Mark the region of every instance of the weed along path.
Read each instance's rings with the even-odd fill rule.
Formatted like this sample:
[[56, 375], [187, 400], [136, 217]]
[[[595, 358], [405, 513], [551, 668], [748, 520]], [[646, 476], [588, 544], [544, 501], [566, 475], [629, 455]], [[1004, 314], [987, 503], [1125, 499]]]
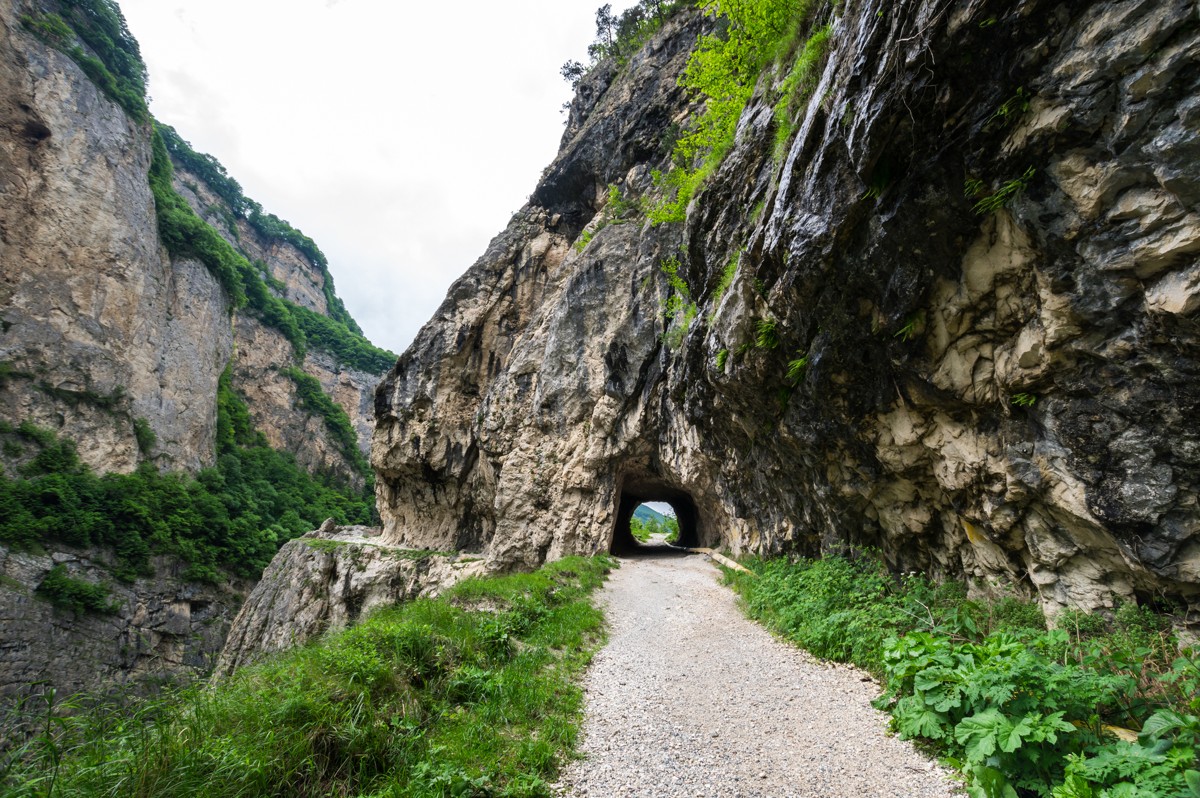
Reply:
[[719, 571], [702, 556], [659, 555], [623, 558], [601, 594], [609, 625], [609, 642], [594, 658], [585, 682], [587, 706], [581, 760], [568, 765], [558, 786], [558, 795], [594, 798], [793, 798], [855, 798], [889, 796], [900, 798], [946, 798], [960, 794], [944, 771], [904, 742], [886, 734], [886, 716], [869, 705], [878, 688], [855, 668], [828, 665], [779, 640], [740, 613], [731, 590], [719, 584]]

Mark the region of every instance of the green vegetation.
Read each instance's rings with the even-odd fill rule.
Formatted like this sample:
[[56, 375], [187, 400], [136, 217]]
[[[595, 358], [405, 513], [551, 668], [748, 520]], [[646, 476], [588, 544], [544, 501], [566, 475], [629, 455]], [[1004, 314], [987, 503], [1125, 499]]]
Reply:
[[630, 519], [630, 532], [636, 540], [643, 543], [648, 542], [653, 535], [662, 535], [667, 543], [674, 543], [679, 537], [679, 526], [676, 518], [669, 516], [661, 517], [650, 517], [645, 519], [635, 516]]
[[730, 353], [727, 348], [723, 348], [717, 352], [715, 359], [715, 366], [718, 371], [724, 371]]
[[926, 322], [926, 315], [924, 311], [917, 311], [906, 318], [905, 322], [897, 332], [892, 336], [906, 342], [912, 340], [919, 332], [923, 330]]
[[35, 591], [37, 595], [48, 600], [57, 607], [79, 613], [88, 613], [107, 614], [117, 611], [110, 600], [111, 588], [106, 585], [93, 583], [70, 577], [64, 564], [57, 564], [49, 571]]
[[[668, 173], [654, 172], [655, 181], [665, 194], [662, 203], [648, 214], [655, 224], [682, 221], [693, 195], [722, 162], [733, 143], [737, 122], [763, 70], [789, 54], [811, 22], [817, 0], [731, 0], [727, 2], [701, 1], [708, 15], [724, 17], [727, 24], [717, 33], [703, 36], [690, 57], [680, 84], [705, 100], [704, 110], [674, 145], [673, 167]], [[807, 95], [816, 63], [827, 48], [828, 31], [813, 36], [795, 59], [782, 88], [784, 92], [776, 114], [788, 117], [790, 129], [791, 110]]]
[[[887, 689], [876, 705], [891, 711], [893, 726], [903, 738], [925, 741], [966, 773], [972, 798], [1017, 798], [1018, 794], [1053, 798], [1135, 798], [1200, 796], [1200, 774], [1196, 757], [1200, 734], [1200, 666], [1196, 651], [1179, 652], [1167, 620], [1150, 610], [1130, 604], [1120, 607], [1111, 620], [1078, 612], [1060, 614], [1057, 629], [1048, 632], [1038, 607], [1011, 599], [990, 603], [968, 600], [962, 584], [933, 585], [921, 576], [893, 577], [877, 558], [863, 555], [791, 562], [781, 560], [748, 562], [755, 575], [727, 572], [751, 616], [818, 656], [858, 664], [886, 681]], [[1138, 730], [1121, 737], [1119, 729]]]
[[186, 577], [217, 582], [223, 569], [247, 577], [259, 575], [281, 544], [310, 530], [331, 516], [341, 523], [370, 523], [374, 512], [371, 490], [355, 491], [332, 480], [308, 475], [290, 456], [271, 449], [251, 424], [244, 404], [229, 387], [227, 371], [220, 384], [218, 408], [218, 463], [194, 477], [162, 473], [145, 463], [133, 473], [98, 476], [80, 462], [73, 444], [27, 422], [3, 432], [6, 453], [19, 447], [21, 455], [32, 454], [14, 479], [0, 475], [0, 542], [27, 549], [48, 541], [77, 546], [108, 546], [117, 557], [116, 578], [128, 580], [150, 572], [150, 554], [174, 554], [188, 563]]
[[603, 216], [592, 229], [583, 231], [573, 245], [576, 252], [583, 252], [599, 232], [609, 225], [622, 224], [633, 214], [640, 210], [640, 203], [634, 200], [629, 200], [624, 198], [618, 185], [609, 183], [607, 202], [602, 212]]
[[774, 154], [777, 159], [782, 159], [795, 132], [796, 118], [801, 108], [805, 106], [810, 95], [816, 87], [818, 75], [817, 68], [828, 50], [831, 25], [826, 25], [814, 33], [800, 50], [780, 89], [780, 97], [774, 107], [776, 126]]
[[573, 247], [576, 252], [583, 252], [591, 242], [595, 235], [602, 226], [599, 226], [592, 230], [586, 230], [582, 232], [578, 239], [574, 242]]
[[[977, 214], [984, 214], [994, 212], [1005, 206], [1016, 196], [1025, 190], [1028, 184], [1036, 174], [1036, 169], [1031, 166], [1019, 177], [1004, 183], [992, 194], [979, 200], [973, 207], [973, 211]], [[969, 193], [974, 186], [969, 183], [967, 189]], [[980, 189], [983, 184], [979, 184]]]
[[1016, 393], [1011, 396], [1010, 401], [1013, 405], [1021, 407], [1030, 407], [1034, 405], [1037, 399], [1035, 395], [1024, 393]]
[[636, 201], [625, 198], [618, 184], [613, 183], [608, 185], [607, 201], [604, 210], [611, 223], [616, 224], [620, 223], [640, 210], [640, 203]]
[[637, 4], [631, 7], [618, 16], [612, 12], [611, 4], [605, 4], [596, 11], [597, 39], [587, 48], [590, 62], [587, 66], [577, 61], [566, 61], [559, 72], [574, 88], [593, 66], [606, 58], [613, 57], [622, 65], [675, 13], [688, 4], [683, 0], [640, 0]]
[[395, 364], [397, 356], [391, 352], [372, 345], [368, 340], [336, 320], [299, 306], [284, 303], [303, 332], [308, 344], [332, 355], [342, 364], [354, 369], [372, 374], [381, 374]]
[[145, 418], [138, 417], [133, 419], [133, 424], [135, 437], [140, 453], [145, 456], [149, 456], [153, 451], [157, 443], [157, 437], [155, 432], [151, 428], [148, 422]]
[[717, 305], [731, 286], [741, 261], [743, 251], [739, 250], [732, 255], [722, 271], [721, 276], [713, 292], [712, 305]]
[[[326, 258], [313, 240], [273, 214], [264, 212], [261, 205], [245, 196], [239, 183], [231, 177], [215, 157], [197, 152], [170, 126], [156, 123], [156, 128], [163, 139], [167, 151], [188, 171], [198, 176], [223, 200], [236, 218], [244, 219], [265, 238], [289, 243], [306, 256], [321, 272], [323, 279], [323, 291], [327, 304], [329, 317], [343, 326], [355, 336], [362, 339], [362, 330], [348, 312], [342, 301], [336, 294]], [[235, 224], [230, 230], [236, 234]]]
[[152, 159], [149, 174], [149, 181], [154, 196], [160, 239], [173, 256], [182, 258], [191, 257], [203, 263], [226, 291], [235, 307], [246, 305], [247, 299], [243, 277], [250, 267], [242, 256], [209, 225], [201, 219], [175, 190], [172, 183], [173, 167], [159, 128], [155, 126], [152, 142]]
[[147, 75], [137, 42], [132, 36], [116, 2], [112, 0], [60, 0], [61, 15], [53, 13], [26, 14], [21, 17], [22, 24], [47, 44], [63, 52], [76, 62], [92, 82], [112, 100], [122, 106], [135, 122], [146, 122], [149, 117], [146, 96]]
[[342, 454], [363, 475], [370, 473], [370, 467], [358, 446], [358, 438], [345, 411], [325, 394], [318, 380], [300, 369], [289, 367], [282, 371], [295, 382], [300, 405], [304, 408], [322, 417], [328, 432], [337, 443]]
[[780, 343], [778, 332], [778, 322], [773, 318], [768, 317], [760, 320], [756, 324], [754, 345], [758, 348], [769, 350], [777, 348]]
[[1022, 87], [1018, 87], [1014, 95], [1000, 105], [989, 119], [988, 124], [998, 123], [1002, 127], [1027, 112], [1030, 107], [1030, 94]]
[[4, 387], [12, 378], [28, 378], [33, 375], [18, 369], [9, 361], [0, 361], [0, 388]]
[[[368, 342], [333, 291], [333, 284], [323, 255], [309, 239], [271, 215], [263, 215], [259, 206], [241, 195], [239, 186], [211, 156], [197, 154], [169, 127], [156, 124], [150, 180], [155, 197], [160, 235], [172, 256], [198, 258], [214, 274], [237, 306], [248, 305], [263, 322], [280, 331], [294, 347], [296, 360], [302, 359], [309, 345], [333, 355], [338, 362], [357, 370], [379, 375], [393, 365], [397, 356]], [[292, 243], [322, 270], [329, 317], [294, 304], [271, 293], [260, 269], [251, 263], [193, 211], [184, 199], [175, 192], [172, 183], [173, 169], [168, 149], [206, 180], [214, 180], [214, 190], [236, 210], [250, 208], [250, 222], [265, 235]]]
[[691, 298], [691, 292], [686, 282], [678, 272], [681, 265], [677, 257], [671, 256], [660, 263], [660, 269], [667, 278], [669, 286], [668, 297], [663, 306], [662, 314], [667, 323], [667, 329], [663, 335], [663, 342], [672, 350], [677, 350], [698, 312], [698, 306]]
[[800, 351], [796, 352], [797, 357], [789, 361], [786, 374], [786, 380], [794, 385], [800, 383], [803, 379], [806, 373], [809, 361], [809, 357]]
[[55, 719], [0, 768], [0, 784], [15, 798], [128, 795], [178, 796], [355, 795], [373, 798], [443, 798], [447, 796], [491, 796], [495, 798], [549, 798], [549, 782], [576, 743], [583, 697], [576, 683], [602, 636], [602, 617], [588, 599], [613, 563], [612, 559], [566, 558], [533, 573], [464, 582], [437, 600], [421, 599], [376, 612], [354, 628], [236, 673], [229, 681], [127, 709], [94, 709]]
[[39, 381], [34, 386], [41, 392], [73, 407], [83, 404], [108, 412], [114, 412], [126, 397], [124, 388], [120, 386], [115, 387], [110, 393], [103, 394], [89, 387], [82, 390], [78, 390], [58, 387], [44, 381]]

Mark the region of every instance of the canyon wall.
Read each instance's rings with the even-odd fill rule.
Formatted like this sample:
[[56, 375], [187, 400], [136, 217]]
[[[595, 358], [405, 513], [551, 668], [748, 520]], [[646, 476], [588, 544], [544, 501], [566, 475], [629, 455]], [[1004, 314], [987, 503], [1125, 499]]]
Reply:
[[[229, 367], [232, 388], [246, 402], [253, 425], [273, 447], [293, 454], [301, 467], [361, 491], [369, 475], [363, 457], [369, 450], [373, 388], [379, 377], [310, 342], [301, 358], [292, 339], [249, 306], [238, 308], [209, 268], [196, 259], [172, 256], [162, 242], [150, 182], [153, 128], [109, 97], [68, 54], [31, 30], [28, 20], [64, 10], [53, 0], [0, 2], [0, 421], [7, 436], [0, 457], [0, 476], [15, 478], [36, 449], [15, 445], [12, 433], [26, 423], [74, 443], [84, 464], [98, 473], [128, 473], [145, 463], [167, 473], [197, 473], [217, 461], [218, 382]], [[153, 556], [149, 574], [133, 578], [110, 549], [72, 546], [50, 536], [30, 548], [0, 539], [0, 697], [21, 694], [40, 682], [64, 693], [196, 676], [210, 671], [232, 619], [254, 580], [198, 581], [179, 557]], [[326, 318], [347, 321], [324, 264], [288, 238], [263, 234], [235, 212], [203, 178], [175, 162], [175, 190], [241, 253], [262, 269], [272, 295]], [[56, 566], [71, 579], [109, 587], [111, 612], [81, 612], [52, 602], [38, 590]], [[348, 447], [323, 412], [305, 400], [292, 367], [346, 412], [354, 433]]]
[[1200, 172], [1200, 19], [1188, 0], [996, 1], [854, 0], [822, 7], [810, 24], [829, 27], [828, 45], [806, 100], [789, 119], [776, 112], [790, 64], [766, 70], [740, 118], [735, 142], [677, 223], [651, 224], [643, 212], [663, 199], [652, 172], [669, 170], [673, 137], [700, 110], [676, 81], [706, 20], [691, 10], [678, 15], [625, 65], [605, 61], [583, 77], [559, 152], [523, 209], [460, 280], [377, 391], [372, 460], [385, 539], [394, 545], [479, 551], [493, 568], [529, 567], [551, 557], [609, 549], [638, 500], [669, 500], [688, 518], [688, 539], [740, 553], [812, 555], [864, 546], [880, 549], [893, 568], [967, 579], [975, 592], [1036, 596], [1050, 614], [1067, 605], [1100, 610], [1124, 599], [1156, 604], [1200, 623]]

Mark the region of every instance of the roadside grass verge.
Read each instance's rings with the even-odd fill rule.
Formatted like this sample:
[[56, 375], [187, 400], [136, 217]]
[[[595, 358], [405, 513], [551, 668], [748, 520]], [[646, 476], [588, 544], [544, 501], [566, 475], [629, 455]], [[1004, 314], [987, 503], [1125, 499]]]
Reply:
[[550, 795], [548, 784], [575, 745], [583, 706], [579, 677], [602, 639], [602, 615], [588, 600], [615, 562], [609, 557], [563, 559], [532, 573], [465, 581], [438, 599], [421, 599], [376, 612], [355, 627], [238, 672], [227, 681], [128, 707], [45, 713], [39, 733], [0, 760], [0, 792], [13, 796], [367, 796], [374, 798], [473, 796], [532, 798]]
[[891, 713], [891, 727], [903, 738], [922, 742], [964, 773], [971, 798], [1200, 798], [1200, 651], [1180, 648], [1167, 618], [1147, 608], [1126, 603], [1108, 617], [1072, 611], [1061, 613], [1050, 631], [1038, 607], [1011, 598], [995, 602], [969, 600], [962, 584], [936, 585], [919, 575], [891, 576], [876, 555], [861, 553], [855, 556], [793, 561], [782, 559], [745, 561], [753, 575], [725, 570], [726, 581], [740, 594], [746, 613], [779, 635], [823, 658], [856, 664], [880, 678], [887, 688], [875, 705]]

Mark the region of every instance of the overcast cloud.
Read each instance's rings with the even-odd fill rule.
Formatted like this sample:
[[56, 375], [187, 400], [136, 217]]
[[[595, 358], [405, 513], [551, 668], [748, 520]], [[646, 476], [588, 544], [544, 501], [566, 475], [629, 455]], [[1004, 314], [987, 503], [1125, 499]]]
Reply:
[[[380, 0], [118, 0], [148, 64], [152, 112], [200, 151], [215, 155], [251, 197], [313, 238], [327, 255], [339, 294], [373, 343], [400, 353], [439, 305], [450, 283], [465, 271], [528, 198], [542, 170], [555, 155], [565, 119], [559, 108], [572, 95], [558, 69], [566, 59], [583, 60], [595, 33], [594, 14], [601, 0], [520, 0], [417, 3]], [[612, 4], [618, 12], [634, 3], [620, 0]]]

